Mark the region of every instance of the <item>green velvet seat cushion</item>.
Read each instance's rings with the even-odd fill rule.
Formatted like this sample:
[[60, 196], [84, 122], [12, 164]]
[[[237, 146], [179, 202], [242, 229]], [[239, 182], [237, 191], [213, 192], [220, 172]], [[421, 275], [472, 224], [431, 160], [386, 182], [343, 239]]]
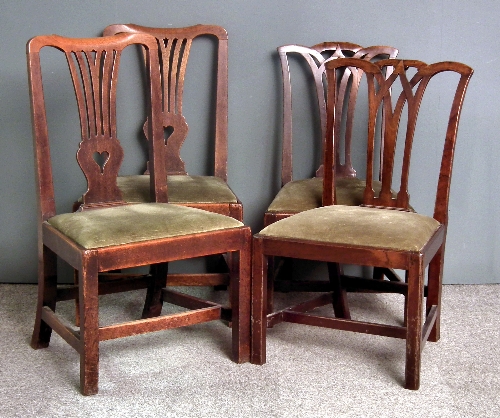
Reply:
[[234, 228], [243, 227], [242, 223], [230, 217], [198, 209], [163, 203], [145, 203], [90, 210], [80, 212], [60, 214], [48, 219], [48, 223], [75, 242], [86, 249], [92, 249], [138, 242]]
[[439, 222], [430, 217], [411, 212], [353, 206], [332, 205], [306, 211], [294, 215], [274, 223], [263, 229], [259, 235], [270, 237], [320, 242], [362, 247], [383, 248], [405, 251], [420, 251], [440, 226]]
[[[318, 177], [308, 179], [289, 182], [280, 190], [268, 208], [267, 212], [273, 212], [296, 213], [320, 207], [322, 204], [323, 178]], [[337, 205], [358, 206], [363, 203], [363, 196], [365, 185], [365, 181], [357, 178], [341, 178], [336, 180]], [[381, 188], [381, 183], [377, 181], [374, 184], [375, 193], [377, 196]]]
[[[238, 201], [235, 195], [224, 181], [218, 177], [208, 176], [170, 175], [167, 180], [168, 194], [169, 203], [237, 203]], [[135, 203], [146, 203], [150, 202], [150, 181], [148, 175], [136, 175], [132, 176], [123, 176], [117, 178], [117, 185], [122, 192], [123, 198], [126, 202]]]

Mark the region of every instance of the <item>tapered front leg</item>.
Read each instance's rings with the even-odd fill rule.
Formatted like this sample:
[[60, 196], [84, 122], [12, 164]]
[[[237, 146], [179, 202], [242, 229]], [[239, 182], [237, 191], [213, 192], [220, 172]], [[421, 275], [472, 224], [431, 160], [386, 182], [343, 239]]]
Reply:
[[267, 321], [267, 265], [267, 256], [263, 254], [262, 247], [262, 240], [258, 238], [254, 238], [253, 243], [252, 289], [252, 313], [251, 317], [252, 353], [251, 362], [255, 364], [264, 364], [266, 361], [266, 343]]
[[97, 394], [98, 390], [99, 345], [98, 290], [98, 267], [97, 254], [91, 251], [84, 253], [82, 261], [82, 267], [79, 273], [80, 324], [80, 338], [81, 342], [80, 353], [80, 381], [82, 394], [87, 395]]
[[35, 320], [34, 328], [32, 336], [31, 345], [34, 349], [44, 348], [48, 346], [50, 341], [52, 330], [42, 319], [42, 315], [43, 307], [46, 306], [55, 311], [56, 306], [57, 288], [57, 256], [51, 250], [44, 246], [42, 246], [39, 257], [38, 272], [38, 296]]
[[406, 351], [406, 357], [405, 386], [407, 389], [416, 390], [420, 387], [420, 382], [421, 351], [422, 343], [422, 320], [423, 308], [424, 272], [422, 257], [415, 256], [411, 262], [408, 272], [407, 320]]

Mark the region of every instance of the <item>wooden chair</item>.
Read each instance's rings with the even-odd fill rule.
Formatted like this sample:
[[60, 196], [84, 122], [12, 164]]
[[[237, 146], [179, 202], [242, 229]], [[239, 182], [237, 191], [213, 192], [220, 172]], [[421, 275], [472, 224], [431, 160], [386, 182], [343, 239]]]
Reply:
[[[165, 150], [160, 108], [161, 102], [157, 41], [154, 37], [144, 34], [120, 34], [115, 36], [87, 39], [64, 38], [55, 35], [35, 37], [28, 42], [27, 50], [39, 211], [39, 290], [36, 317], [31, 346], [36, 349], [47, 347], [53, 329], [80, 354], [80, 377], [82, 394], [90, 395], [98, 392], [99, 341], [184, 326], [219, 319], [232, 321], [232, 358], [237, 362], [249, 361], [250, 261], [250, 229], [234, 218], [197, 209], [167, 203], [167, 177], [165, 165]], [[39, 51], [45, 47], [52, 47], [63, 52], [68, 63], [76, 97], [81, 129], [81, 139], [76, 156], [88, 184], [78, 212], [57, 214], [56, 208], [45, 103]], [[123, 149], [117, 138], [116, 113], [116, 91], [122, 50], [131, 45], [141, 45], [145, 52], [147, 77], [149, 157], [149, 187], [152, 203], [127, 204], [117, 184], [117, 177], [123, 158]], [[163, 286], [169, 262], [227, 252], [239, 254], [239, 274], [232, 278], [230, 299], [231, 308], [167, 289]], [[98, 316], [98, 295], [110, 292], [108, 284], [98, 282], [98, 273], [144, 265], [151, 265], [151, 275], [146, 277], [147, 301], [141, 320], [99, 327]], [[79, 318], [80, 326], [77, 330], [55, 312], [56, 302], [76, 298], [80, 299]], [[79, 285], [59, 288], [57, 276], [57, 258], [78, 271]], [[160, 316], [163, 302], [184, 307], [189, 311]], [[120, 290], [145, 287], [143, 278]]]
[[[323, 168], [321, 163], [313, 178], [297, 179], [293, 174], [293, 156], [292, 87], [289, 55], [297, 56], [307, 63], [306, 68], [310, 73], [319, 116], [322, 138], [324, 138], [326, 126], [326, 90], [325, 63], [335, 59], [345, 57], [358, 58], [373, 62], [387, 58], [396, 58], [398, 49], [387, 46], [372, 46], [364, 48], [356, 44], [344, 42], [326, 42], [308, 47], [293, 44], [277, 47], [281, 63], [283, 86], [283, 128], [281, 182], [281, 188], [267, 209], [264, 215], [264, 227], [297, 213], [322, 206]], [[339, 79], [336, 111], [343, 116], [336, 119], [337, 139], [337, 148], [335, 169], [336, 173], [337, 200], [340, 205], [358, 205], [362, 203], [364, 181], [358, 178], [352, 161], [351, 150], [353, 139], [353, 121], [358, 92], [358, 86], [347, 68]], [[291, 260], [281, 260], [281, 263], [271, 263], [274, 278], [269, 284], [269, 310], [272, 310], [273, 291], [324, 291], [330, 288], [330, 282], [323, 280], [291, 280], [293, 268]], [[384, 274], [394, 280], [399, 279], [392, 271], [377, 270], [374, 275], [380, 279]], [[340, 269], [337, 265], [334, 270]]]
[[[326, 65], [328, 84], [327, 120], [322, 201], [323, 207], [302, 212], [269, 225], [255, 236], [253, 249], [252, 342], [252, 363], [263, 364], [266, 359], [266, 327], [283, 321], [406, 339], [406, 389], [419, 389], [421, 351], [427, 339], [435, 342], [440, 338], [439, 318], [440, 314], [443, 261], [448, 215], [448, 201], [455, 141], [463, 99], [473, 69], [461, 63], [445, 62], [428, 65], [418, 61], [384, 60], [374, 64], [360, 59], [345, 58], [330, 61]], [[431, 78], [441, 72], [458, 74], [459, 78], [448, 118], [435, 200], [433, 217], [418, 214], [410, 211], [408, 185], [413, 141], [422, 97]], [[366, 81], [368, 105], [366, 186], [363, 190], [363, 206], [339, 205], [336, 186], [335, 151], [337, 112], [336, 101], [342, 92], [338, 87], [337, 74], [346, 67], [356, 78], [361, 77]], [[362, 265], [405, 270], [407, 283], [348, 277], [332, 278], [333, 291], [310, 301], [275, 312], [267, 311], [267, 261], [270, 256], [289, 257], [333, 263]], [[357, 289], [364, 286], [368, 291], [396, 292], [406, 296], [404, 327], [351, 320], [346, 293], [352, 285]], [[376, 178], [378, 157], [375, 150], [377, 118], [384, 107], [383, 155], [381, 173], [381, 191], [377, 193], [373, 185]], [[340, 318], [328, 317], [315, 314], [312, 309], [332, 303], [342, 313]], [[384, 69], [390, 67], [394, 72], [385, 79]], [[405, 152], [401, 155], [395, 152], [397, 144]], [[436, 142], [436, 138], [429, 138], [426, 145]], [[415, 141], [422, 141], [426, 138], [415, 137]], [[424, 280], [427, 266], [427, 286]], [[426, 185], [418, 182], [419, 189]]]
[[[193, 207], [233, 217], [243, 222], [243, 205], [227, 184], [228, 126], [228, 64], [227, 33], [223, 27], [212, 25], [200, 25], [178, 28], [157, 28], [128, 24], [114, 24], [104, 28], [103, 35], [107, 36], [122, 32], [127, 33], [144, 33], [156, 37], [159, 54], [162, 102], [161, 114], [165, 138], [165, 160], [167, 171], [170, 203]], [[188, 125], [183, 112], [183, 99], [186, 71], [193, 41], [202, 37], [215, 39], [217, 47], [216, 65], [213, 80], [215, 88], [214, 106], [210, 117], [213, 121], [211, 146], [214, 150], [213, 171], [212, 175], [188, 175], [185, 163], [181, 157], [181, 148], [188, 137]], [[229, 257], [226, 264], [223, 259], [213, 260], [207, 274], [189, 274], [183, 273], [169, 274], [168, 286], [197, 285], [225, 286], [229, 284], [229, 270], [237, 266], [231, 267], [231, 261]], [[126, 176], [118, 176], [118, 185], [126, 202], [149, 202], [149, 169], [142, 175]], [[194, 138], [190, 136], [189, 140], [200, 140], [203, 138]], [[148, 137], [146, 129], [143, 134]], [[205, 115], [200, 115], [200, 121]]]

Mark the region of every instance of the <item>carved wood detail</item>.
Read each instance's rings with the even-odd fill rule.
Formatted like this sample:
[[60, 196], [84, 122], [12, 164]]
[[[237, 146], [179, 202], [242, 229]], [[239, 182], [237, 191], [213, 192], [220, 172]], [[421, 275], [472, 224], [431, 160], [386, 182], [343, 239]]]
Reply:
[[78, 106], [82, 139], [77, 154], [77, 160], [87, 180], [88, 188], [82, 197], [84, 205], [106, 202], [122, 202], [121, 193], [116, 184], [116, 178], [123, 159], [123, 150], [117, 138], [116, 131], [116, 95], [117, 81], [116, 76], [119, 66], [121, 51], [101, 49], [95, 48], [91, 50], [71, 51], [65, 52], [75, 90]]
[[[182, 113], [182, 103], [186, 68], [192, 43], [192, 38], [165, 38], [158, 40], [161, 73], [163, 92], [163, 121], [166, 151], [167, 165], [168, 169], [167, 174], [187, 174], [185, 168], [185, 164], [180, 155], [181, 148], [187, 136], [189, 128], [187, 123]], [[146, 129], [148, 121], [146, 121], [144, 127], [144, 134], [148, 137]], [[149, 174], [149, 166], [146, 173]]]
[[[217, 54], [215, 102], [211, 117], [213, 121], [214, 143], [214, 175], [227, 182], [227, 124], [228, 112], [227, 101], [228, 65], [227, 60], [228, 36], [224, 28], [214, 25], [196, 25], [180, 28], [159, 28], [149, 27], [132, 24], [116, 24], [107, 26], [103, 32], [104, 37], [118, 33], [145, 33], [156, 37], [158, 46], [162, 84], [162, 108], [164, 125], [165, 155], [167, 174], [187, 174], [185, 164], [180, 155], [180, 150], [188, 134], [188, 125], [182, 113], [182, 106], [185, 75], [192, 43], [197, 37], [206, 37], [216, 38], [217, 46]], [[149, 174], [150, 170], [148, 165], [145, 174]]]
[[[301, 55], [308, 64], [314, 81], [320, 119], [322, 139], [325, 135], [326, 123], [326, 95], [327, 81], [325, 75], [325, 63], [340, 58], [358, 58], [370, 61], [375, 61], [387, 58], [395, 58], [398, 52], [396, 48], [385, 46], [377, 46], [363, 47], [356, 44], [344, 42], [326, 42], [310, 47], [295, 45], [286, 45], [278, 48], [281, 64], [283, 79], [283, 98], [284, 102], [283, 125], [282, 181], [282, 186], [293, 179], [292, 152], [292, 89], [288, 55], [294, 53]], [[359, 80], [354, 78], [348, 68], [342, 70], [341, 77], [337, 78], [338, 88], [336, 110], [337, 114], [345, 114], [344, 118], [337, 118], [335, 129], [340, 133], [343, 123], [343, 133], [341, 141], [345, 144], [341, 155], [341, 147], [337, 148], [335, 169], [338, 177], [356, 177], [356, 171], [352, 165], [351, 152], [351, 146], [353, 131], [353, 117], [358, 92]], [[322, 164], [316, 171], [316, 177], [322, 177], [325, 171]]]

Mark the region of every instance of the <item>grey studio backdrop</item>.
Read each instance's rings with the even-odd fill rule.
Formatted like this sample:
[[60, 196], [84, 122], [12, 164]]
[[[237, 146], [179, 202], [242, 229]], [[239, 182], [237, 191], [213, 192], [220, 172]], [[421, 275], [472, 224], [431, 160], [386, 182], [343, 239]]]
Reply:
[[[37, 254], [36, 213], [31, 125], [26, 71], [25, 44], [34, 35], [55, 33], [73, 37], [100, 36], [103, 28], [112, 23], [135, 23], [148, 26], [168, 27], [187, 26], [199, 23], [222, 25], [229, 33], [229, 184], [243, 202], [245, 221], [256, 233], [262, 226], [262, 214], [279, 187], [281, 124], [281, 76], [276, 46], [292, 43], [310, 45], [325, 41], [348, 41], [364, 45], [392, 45], [400, 50], [400, 57], [432, 62], [444, 60], [462, 61], [476, 70], [466, 97], [459, 131], [450, 202], [450, 216], [444, 277], [445, 283], [500, 283], [499, 187], [498, 162], [500, 158], [499, 132], [500, 76], [498, 61], [500, 46], [500, 1], [422, 0], [418, 2], [383, 0], [250, 1], [246, 0], [151, 0], [7, 1], [0, 1], [0, 139], [1, 143], [0, 162], [0, 283], [36, 283]], [[213, 44], [208, 38], [194, 45], [188, 69], [184, 108], [190, 131], [182, 154], [190, 174], [201, 174], [210, 166], [206, 144], [196, 140], [208, 130], [209, 119], [195, 115], [210, 108], [210, 79], [205, 76], [206, 67], [213, 65]], [[127, 146], [123, 174], [137, 174], [143, 169], [144, 155], [140, 131], [144, 113], [140, 83], [129, 83], [140, 69], [136, 54], [132, 51], [123, 58], [119, 95], [120, 116], [119, 137]], [[51, 157], [59, 162], [69, 153], [74, 154], [79, 129], [65, 64], [57, 53], [47, 52], [43, 55], [50, 118], [72, 116], [72, 123], [51, 123], [50, 132], [59, 144]], [[67, 174], [57, 169], [59, 209], [68, 209], [85, 184], [77, 171]], [[443, 116], [441, 101], [449, 89], [445, 82], [429, 99], [436, 113], [426, 113], [421, 137], [437, 135], [443, 140], [436, 120]], [[305, 141], [312, 141], [315, 120], [302, 112], [310, 105], [310, 97], [299, 82], [303, 102], [297, 105], [295, 121]], [[297, 176], [309, 176], [318, 157], [305, 143], [295, 151]], [[418, 185], [411, 201], [417, 209], [429, 208], [433, 198], [420, 193]], [[415, 167], [423, 181], [434, 181], [433, 174], [427, 172], [428, 161], [423, 160]], [[429, 144], [430, 161], [440, 149]]]

